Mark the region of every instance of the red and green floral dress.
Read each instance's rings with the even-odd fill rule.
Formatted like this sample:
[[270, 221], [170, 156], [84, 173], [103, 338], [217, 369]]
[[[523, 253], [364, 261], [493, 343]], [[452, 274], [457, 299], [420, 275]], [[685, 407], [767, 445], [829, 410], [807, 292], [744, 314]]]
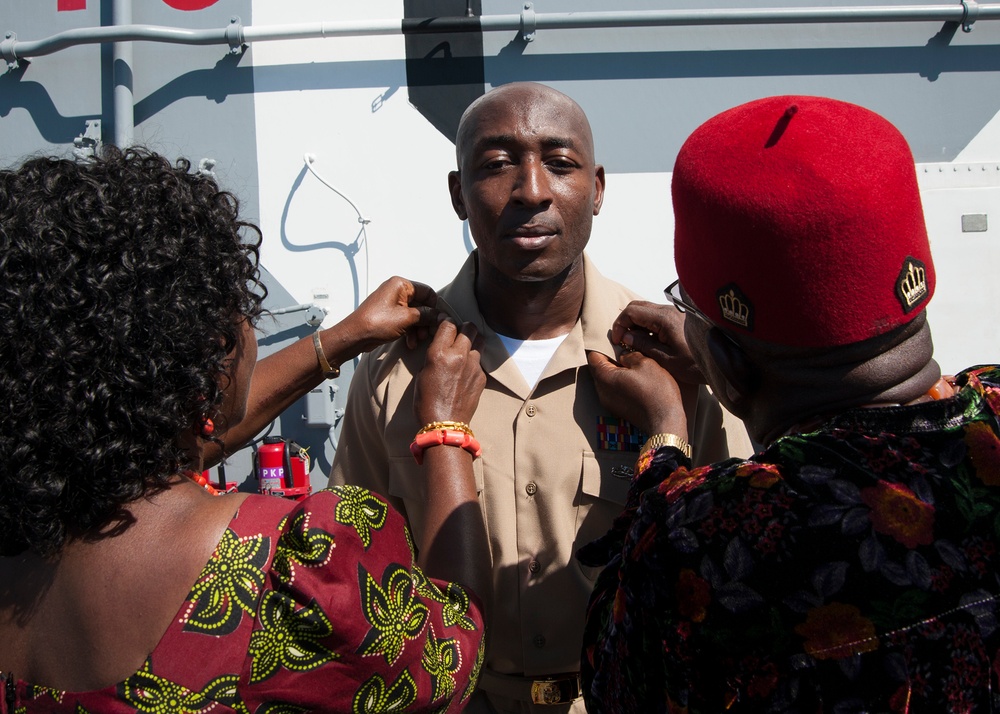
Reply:
[[483, 624], [477, 601], [459, 586], [427, 579], [415, 564], [413, 545], [403, 519], [380, 498], [363, 489], [347, 486], [319, 492], [297, 504], [274, 497], [252, 496], [242, 504], [167, 632], [139, 671], [117, 685], [93, 692], [64, 692], [11, 679], [6, 685], [0, 711], [31, 714], [36, 712], [190, 714], [198, 713], [291, 714], [302, 712], [455, 712], [463, 708], [475, 685], [483, 658]]
[[582, 549], [578, 557], [589, 565], [610, 564], [600, 575], [589, 608], [583, 651], [584, 694], [589, 712], [680, 712], [691, 714], [730, 712], [906, 712], [963, 713], [1000, 711], [1000, 432], [1000, 367], [968, 369], [958, 377], [959, 392], [950, 399], [910, 406], [851, 410], [831, 420], [814, 433], [785, 436], [754, 457], [694, 470], [678, 450], [662, 446], [640, 461], [627, 508], [608, 535]]

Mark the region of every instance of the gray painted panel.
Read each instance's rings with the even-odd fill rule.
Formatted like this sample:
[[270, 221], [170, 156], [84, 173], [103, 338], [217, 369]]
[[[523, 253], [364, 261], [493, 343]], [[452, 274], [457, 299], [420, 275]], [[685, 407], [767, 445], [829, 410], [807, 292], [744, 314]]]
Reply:
[[[73, 139], [84, 132], [86, 119], [100, 118], [102, 113], [102, 50], [98, 45], [73, 48], [28, 62], [22, 61], [17, 70], [8, 70], [4, 64], [0, 64], [0, 162], [9, 166], [28, 153], [64, 155], [72, 145]], [[19, 40], [36, 39], [80, 27], [100, 26], [101, 14], [97, 3], [92, 0], [85, 11], [56, 12], [57, 0], [45, 0], [45, 10], [40, 9], [38, 0], [0, 0], [0, 37], [8, 32], [15, 32]]]
[[[240, 196], [246, 218], [256, 221], [259, 214], [257, 190], [257, 166], [251, 57], [227, 56], [227, 47], [191, 47], [135, 42], [132, 70], [136, 120], [135, 140], [174, 158], [184, 156], [196, 163], [204, 157], [217, 159], [216, 172], [222, 185]], [[20, 63], [20, 67], [0, 75], [0, 162], [11, 164], [27, 153], [69, 154], [74, 138], [84, 132], [86, 119], [102, 118], [104, 141], [110, 141], [113, 133], [110, 81], [111, 73], [110, 46], [86, 45]], [[45, 0], [45, 4], [15, 0], [0, 0], [1, 32], [14, 31], [20, 40], [40, 39], [65, 30], [110, 24], [110, 2], [89, 1], [85, 10], [57, 12], [57, 0]], [[197, 12], [176, 11], [160, 0], [133, 3], [133, 23], [193, 28], [226, 27], [232, 15], [239, 15], [245, 24], [251, 24], [252, 0], [221, 0], [215, 5]]]

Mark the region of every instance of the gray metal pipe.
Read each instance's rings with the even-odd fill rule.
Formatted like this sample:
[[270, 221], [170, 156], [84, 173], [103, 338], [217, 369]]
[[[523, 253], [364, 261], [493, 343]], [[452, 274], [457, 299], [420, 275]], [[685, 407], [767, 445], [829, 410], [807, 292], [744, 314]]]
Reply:
[[[132, 67], [133, 57], [133, 46], [131, 41], [116, 41], [113, 46], [113, 107], [114, 143], [121, 148], [132, 146], [134, 139], [134, 104]], [[112, 26], [129, 27], [132, 23], [132, 0], [113, 0], [112, 13]]]
[[526, 34], [535, 30], [666, 26], [903, 22], [957, 22], [967, 26], [976, 21], [1000, 19], [1000, 4], [983, 4], [968, 0], [962, 3], [927, 5], [728, 9], [557, 13], [535, 13], [531, 4], [526, 2], [523, 13], [474, 17], [457, 16], [419, 19], [325, 22], [262, 26], [232, 27], [215, 30], [189, 30], [181, 28], [144, 25], [133, 25], [72, 30], [34, 41], [18, 41], [13, 34], [0, 43], [0, 56], [9, 61], [50, 54], [74, 45], [113, 42], [139, 41], [199, 45], [246, 43], [265, 41], [334, 37], [488, 31], [521, 31]]
[[67, 48], [81, 45], [133, 41], [149, 41], [163, 43], [191, 45], [207, 45], [224, 44], [228, 42], [226, 29], [201, 30], [145, 25], [130, 25], [89, 28], [83, 28], [62, 32], [40, 40], [28, 41], [6, 40], [0, 43], [3, 59], [8, 62], [56, 53]]
[[[839, 7], [728, 9], [712, 9], [661, 11], [637, 11], [622, 13], [561, 13], [535, 14], [536, 29], [564, 29], [661, 26], [783, 24], [848, 23], [946, 21], [961, 22], [966, 11], [961, 4], [950, 5], [871, 6]], [[978, 7], [978, 19], [1000, 19], [1000, 5], [986, 5], [970, 2]]]

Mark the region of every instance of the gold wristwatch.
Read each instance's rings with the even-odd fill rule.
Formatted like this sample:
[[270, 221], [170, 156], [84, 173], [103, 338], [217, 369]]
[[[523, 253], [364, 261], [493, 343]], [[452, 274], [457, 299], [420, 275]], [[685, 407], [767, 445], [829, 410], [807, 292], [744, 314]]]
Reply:
[[662, 446], [670, 446], [679, 449], [689, 460], [691, 457], [691, 446], [686, 440], [675, 434], [669, 433], [659, 433], [649, 437], [640, 449], [639, 456], [640, 458], [650, 450]]

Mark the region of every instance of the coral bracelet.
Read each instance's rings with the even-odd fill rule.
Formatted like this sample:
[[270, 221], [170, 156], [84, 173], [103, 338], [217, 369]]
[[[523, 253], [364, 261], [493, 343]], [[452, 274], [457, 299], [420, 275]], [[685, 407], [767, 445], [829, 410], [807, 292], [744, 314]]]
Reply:
[[410, 446], [410, 450], [418, 465], [422, 465], [424, 449], [434, 446], [444, 445], [461, 447], [472, 454], [474, 458], [481, 456], [482, 452], [480, 443], [469, 433], [456, 429], [437, 429], [430, 431], [418, 433]]

